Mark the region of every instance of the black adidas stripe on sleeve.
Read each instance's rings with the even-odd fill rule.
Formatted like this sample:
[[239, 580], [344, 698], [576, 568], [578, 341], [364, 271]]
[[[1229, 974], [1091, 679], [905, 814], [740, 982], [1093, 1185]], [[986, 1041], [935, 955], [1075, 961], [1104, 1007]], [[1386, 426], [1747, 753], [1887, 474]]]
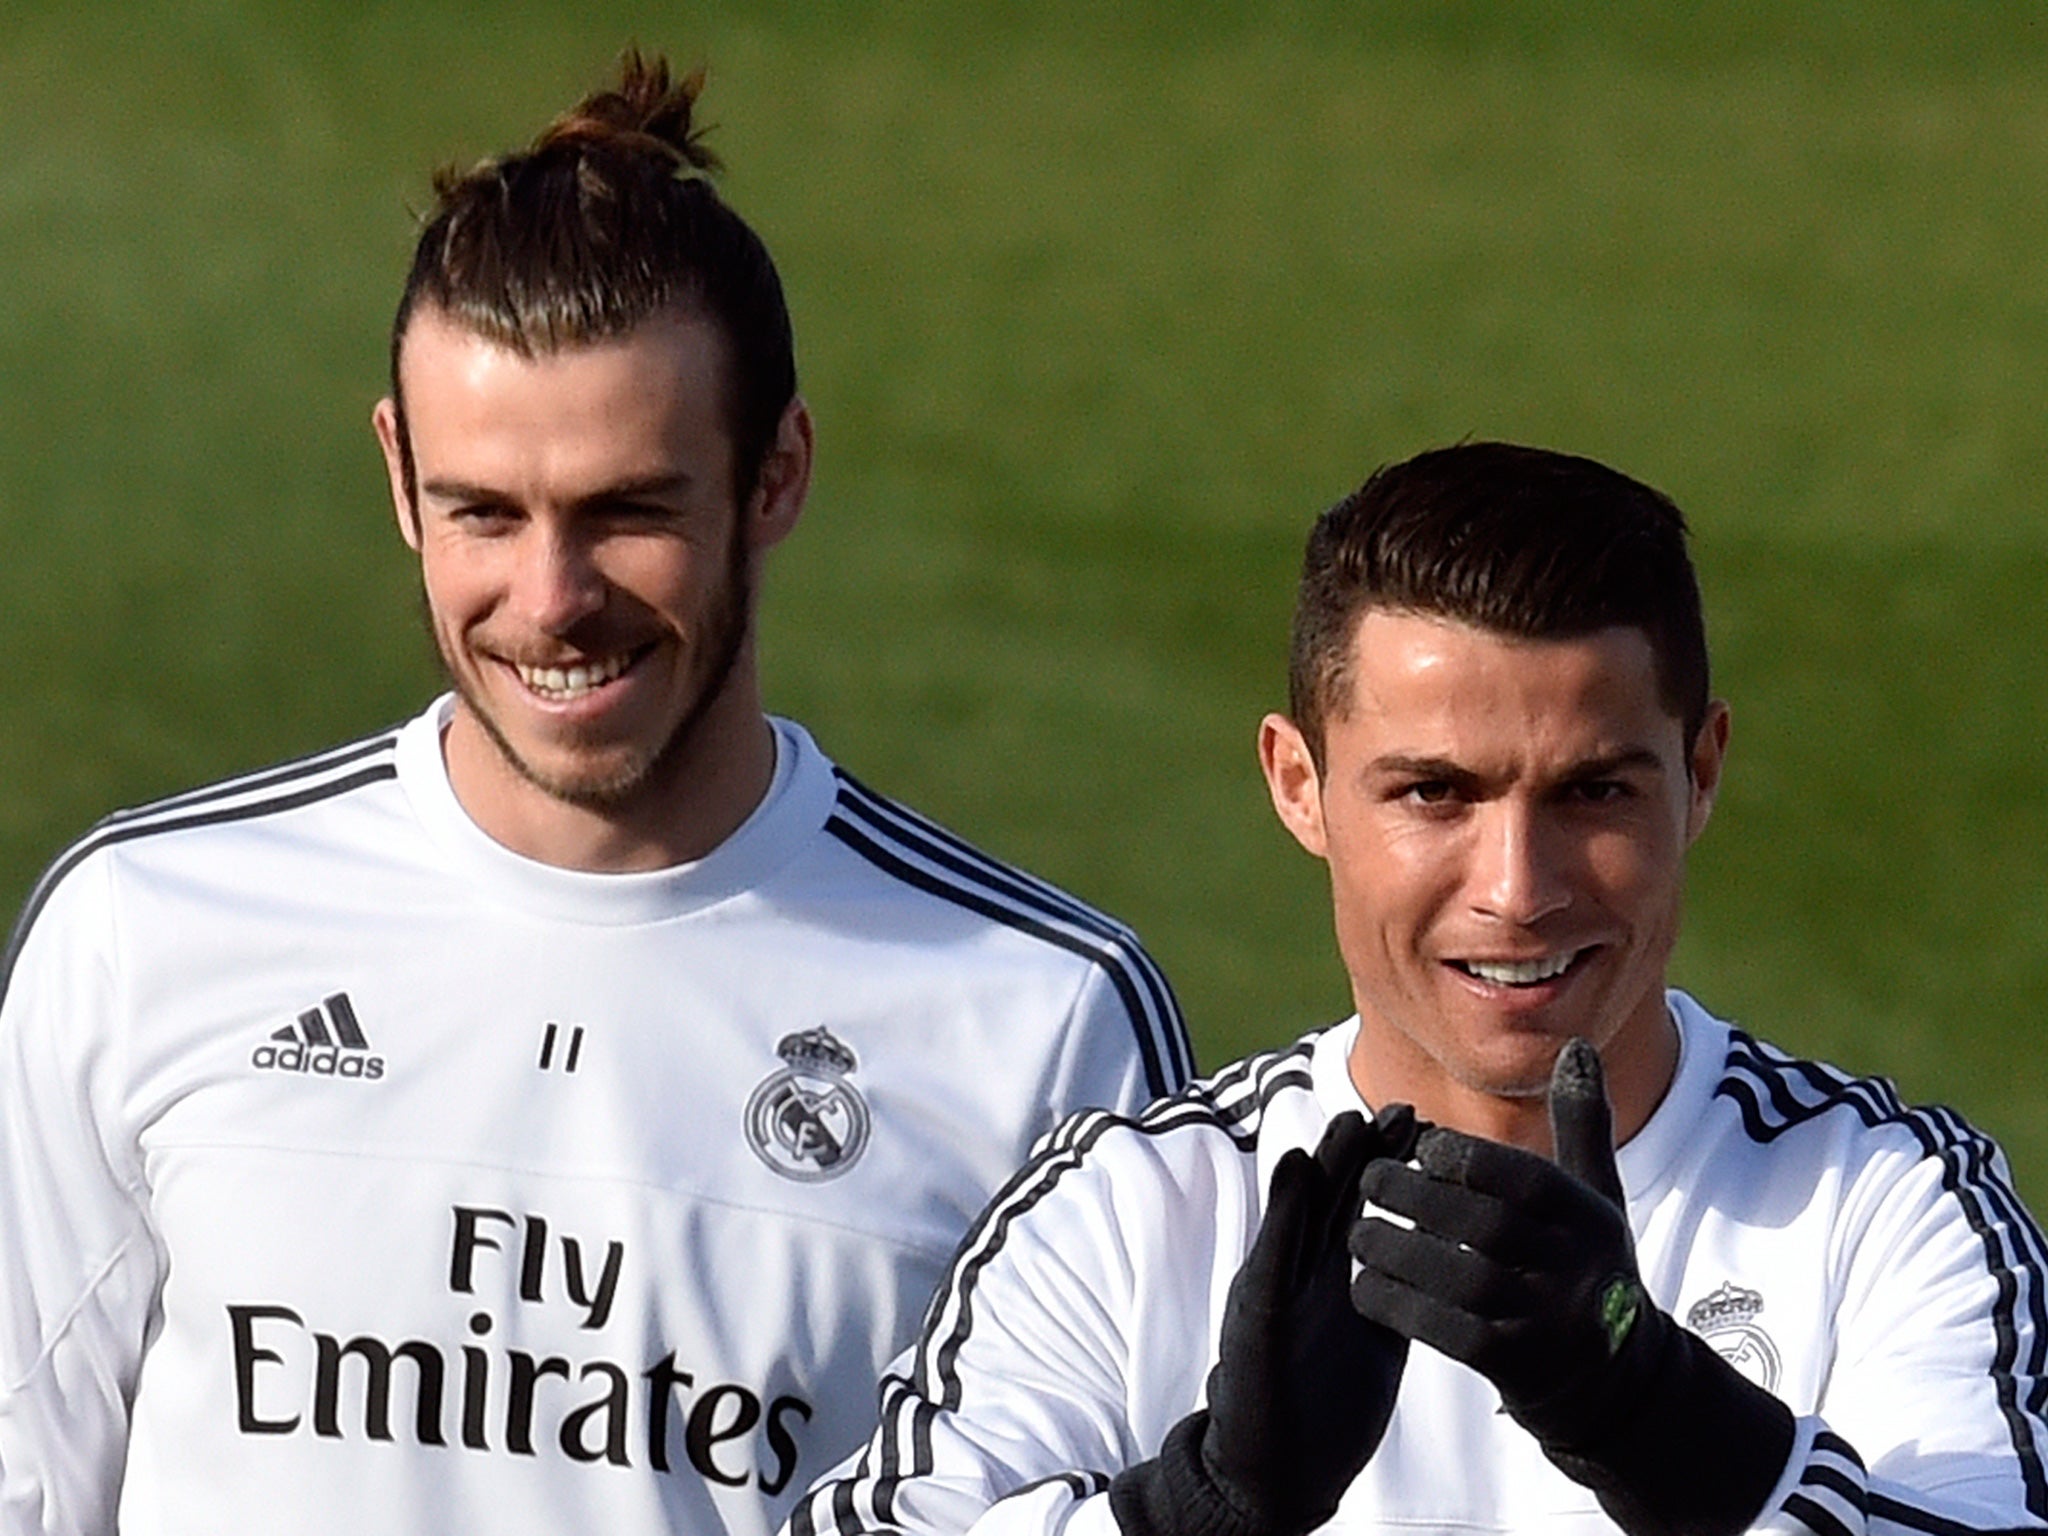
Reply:
[[1152, 1096], [1162, 1098], [1194, 1076], [1193, 1050], [1179, 1006], [1164, 976], [1129, 929], [1042, 880], [992, 858], [914, 812], [871, 791], [837, 767], [838, 802], [825, 830], [873, 865], [908, 884], [1090, 960], [1105, 970], [1131, 1021]]
[[[1971, 1230], [1983, 1244], [1986, 1263], [1998, 1286], [1992, 1317], [1996, 1344], [1992, 1366], [1994, 1388], [2021, 1472], [2028, 1513], [2048, 1522], [2048, 1471], [2042, 1462], [2048, 1424], [2031, 1390], [2023, 1398], [2021, 1381], [2038, 1384], [2048, 1378], [2048, 1244], [2001, 1167], [1992, 1142], [1951, 1109], [1907, 1106], [1887, 1079], [1852, 1077], [1819, 1064], [1790, 1057], [1737, 1030], [1732, 1033], [1723, 1078], [1715, 1093], [1735, 1104], [1747, 1135], [1766, 1144], [1816, 1117], [1840, 1109], [1854, 1113], [1867, 1126], [1897, 1125], [1909, 1131], [1941, 1166], [1943, 1187], [1958, 1201]], [[1899, 1507], [1925, 1521], [1937, 1517]], [[1902, 1525], [1913, 1521], [1886, 1514]]]
[[86, 859], [101, 849], [152, 836], [283, 813], [396, 777], [395, 734], [385, 734], [108, 816], [59, 856], [33, 888], [18, 917], [0, 965], [0, 999], [4, 999], [17, 959], [33, 924], [59, 883]]

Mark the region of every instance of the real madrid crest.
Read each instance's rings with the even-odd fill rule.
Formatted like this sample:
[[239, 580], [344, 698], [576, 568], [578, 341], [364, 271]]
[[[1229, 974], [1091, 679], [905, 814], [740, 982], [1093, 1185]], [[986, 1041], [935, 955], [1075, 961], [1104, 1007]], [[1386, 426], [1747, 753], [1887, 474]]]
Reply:
[[746, 1135], [755, 1152], [775, 1171], [794, 1180], [813, 1183], [842, 1175], [856, 1162], [867, 1144], [871, 1114], [861, 1095], [846, 1079], [858, 1067], [854, 1052], [822, 1027], [785, 1035], [776, 1048], [786, 1067], [765, 1079], [751, 1094], [745, 1113]]
[[1762, 1294], [1725, 1282], [1712, 1293], [1694, 1304], [1687, 1313], [1687, 1326], [1707, 1341], [1717, 1352], [1749, 1380], [1775, 1393], [1781, 1373], [1781, 1359], [1775, 1343], [1754, 1321], [1763, 1308]]

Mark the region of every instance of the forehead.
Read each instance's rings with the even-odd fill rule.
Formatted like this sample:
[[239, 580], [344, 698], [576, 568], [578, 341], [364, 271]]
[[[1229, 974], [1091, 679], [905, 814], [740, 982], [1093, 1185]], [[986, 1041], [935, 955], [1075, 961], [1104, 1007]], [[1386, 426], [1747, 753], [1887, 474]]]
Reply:
[[1439, 616], [1368, 609], [1353, 630], [1342, 712], [1330, 722], [1331, 752], [1435, 758], [1481, 766], [1578, 760], [1643, 750], [1675, 750], [1682, 726], [1662, 701], [1655, 654], [1646, 633], [1633, 627], [1614, 627], [1567, 640], [1532, 640], [1504, 635]]
[[423, 306], [409, 321], [400, 344], [397, 375], [409, 414], [456, 399], [512, 406], [524, 396], [555, 397], [566, 408], [585, 395], [609, 393], [717, 410], [726, 377], [724, 337], [712, 322], [680, 311], [661, 312], [622, 334], [525, 351], [432, 306]]
[[533, 470], [538, 459], [609, 473], [606, 460], [642, 460], [725, 449], [722, 340], [711, 323], [680, 314], [660, 315], [620, 336], [527, 355], [437, 310], [423, 308], [407, 326], [397, 369], [413, 448], [422, 463], [449, 458], [480, 470], [497, 463]]

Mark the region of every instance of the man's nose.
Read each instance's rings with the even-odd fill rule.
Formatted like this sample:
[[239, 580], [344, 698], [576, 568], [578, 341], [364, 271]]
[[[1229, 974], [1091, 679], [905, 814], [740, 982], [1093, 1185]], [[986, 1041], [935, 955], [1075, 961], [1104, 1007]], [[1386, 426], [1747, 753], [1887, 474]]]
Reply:
[[1470, 900], [1475, 911], [1503, 923], [1528, 927], [1568, 906], [1571, 898], [1567, 851], [1547, 824], [1540, 807], [1505, 797], [1482, 809], [1469, 877]]
[[540, 521], [531, 526], [518, 558], [514, 594], [519, 613], [525, 620], [546, 633], [560, 634], [600, 609], [605, 603], [606, 583], [586, 542], [572, 533]]

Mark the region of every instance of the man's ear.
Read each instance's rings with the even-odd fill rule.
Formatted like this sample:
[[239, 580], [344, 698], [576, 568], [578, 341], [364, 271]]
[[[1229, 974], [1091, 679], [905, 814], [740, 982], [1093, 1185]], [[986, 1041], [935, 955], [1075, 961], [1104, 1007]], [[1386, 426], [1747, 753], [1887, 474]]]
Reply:
[[1324, 858], [1327, 854], [1320, 775], [1307, 742], [1299, 728], [1284, 715], [1269, 712], [1259, 727], [1258, 754], [1275, 811], [1295, 839], [1310, 853]]
[[1710, 703], [1701, 727], [1693, 743], [1688, 766], [1690, 774], [1690, 800], [1685, 841], [1689, 847], [1705, 829], [1717, 797], [1730, 734], [1730, 710], [1725, 702], [1715, 700]]
[[814, 427], [806, 405], [800, 396], [792, 399], [778, 424], [776, 438], [762, 462], [746, 520], [748, 543], [757, 554], [768, 550], [788, 536], [799, 520], [808, 493], [814, 453]]
[[395, 399], [386, 397], [379, 400], [373, 409], [372, 422], [385, 462], [394, 512], [402, 534], [408, 545], [416, 551], [420, 549], [420, 522], [408, 488], [402, 432]]

